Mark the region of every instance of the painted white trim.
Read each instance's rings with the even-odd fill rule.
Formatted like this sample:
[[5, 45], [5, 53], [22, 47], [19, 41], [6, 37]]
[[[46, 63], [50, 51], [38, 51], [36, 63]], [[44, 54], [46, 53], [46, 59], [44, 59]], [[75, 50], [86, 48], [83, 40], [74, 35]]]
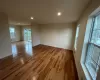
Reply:
[[91, 76], [86, 67], [84, 63], [81, 63], [82, 68], [84, 72], [85, 76], [87, 80], [93, 80]]
[[87, 22], [85, 35], [84, 40], [82, 51], [81, 60], [80, 62], [85, 75], [86, 79], [87, 80], [93, 80], [88, 70], [85, 65], [86, 55], [87, 51], [87, 47], [90, 35], [90, 31], [92, 26], [92, 19], [94, 18], [90, 17], [89, 17]]

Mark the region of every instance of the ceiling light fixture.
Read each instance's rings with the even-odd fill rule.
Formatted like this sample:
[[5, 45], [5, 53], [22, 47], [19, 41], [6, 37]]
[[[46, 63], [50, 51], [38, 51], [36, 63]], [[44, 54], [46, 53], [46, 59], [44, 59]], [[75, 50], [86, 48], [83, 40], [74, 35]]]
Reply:
[[18, 23], [19, 25], [21, 24], [19, 23]]
[[57, 15], [60, 16], [63, 14], [60, 12], [58, 12]]
[[32, 20], [35, 18], [31, 17], [31, 21]]

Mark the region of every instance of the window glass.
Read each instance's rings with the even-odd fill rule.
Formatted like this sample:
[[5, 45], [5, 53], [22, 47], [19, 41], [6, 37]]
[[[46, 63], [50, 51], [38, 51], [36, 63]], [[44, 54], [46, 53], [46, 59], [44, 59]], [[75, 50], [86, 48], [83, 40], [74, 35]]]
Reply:
[[79, 33], [79, 31], [80, 25], [78, 25], [76, 31], [75, 42], [74, 47], [76, 51], [77, 48], [77, 44]]
[[99, 46], [100, 46], [100, 15], [96, 16], [98, 17], [95, 17], [94, 27], [93, 30], [91, 42]]
[[93, 80], [96, 80], [98, 69], [99, 71], [100, 63], [100, 15], [99, 15], [95, 17], [93, 23], [91, 34], [90, 40], [88, 44], [87, 52], [86, 59], [85, 63], [86, 67], [88, 70]]
[[10, 27], [9, 29], [10, 31], [10, 36], [12, 40], [15, 39], [15, 28]]

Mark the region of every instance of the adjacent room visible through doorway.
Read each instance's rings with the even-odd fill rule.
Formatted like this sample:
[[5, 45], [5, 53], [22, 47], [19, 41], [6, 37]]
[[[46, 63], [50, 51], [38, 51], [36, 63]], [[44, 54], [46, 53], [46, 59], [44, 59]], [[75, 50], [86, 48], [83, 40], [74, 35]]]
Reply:
[[31, 43], [31, 29], [24, 29], [24, 41], [30, 41]]
[[[18, 55], [23, 55], [23, 53], [25, 53], [29, 55], [32, 55], [32, 42], [31, 38], [32, 40], [31, 35], [31, 27], [26, 26], [28, 27], [24, 26], [11, 25], [9, 28], [11, 42], [12, 52], [13, 57], [20, 56]], [[21, 54], [18, 54], [19, 53]]]

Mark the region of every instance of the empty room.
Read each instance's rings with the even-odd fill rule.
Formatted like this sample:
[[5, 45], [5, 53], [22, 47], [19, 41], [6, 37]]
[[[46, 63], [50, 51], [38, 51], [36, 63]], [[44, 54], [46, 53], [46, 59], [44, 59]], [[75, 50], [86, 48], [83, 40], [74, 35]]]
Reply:
[[0, 80], [100, 80], [100, 0], [0, 0]]

